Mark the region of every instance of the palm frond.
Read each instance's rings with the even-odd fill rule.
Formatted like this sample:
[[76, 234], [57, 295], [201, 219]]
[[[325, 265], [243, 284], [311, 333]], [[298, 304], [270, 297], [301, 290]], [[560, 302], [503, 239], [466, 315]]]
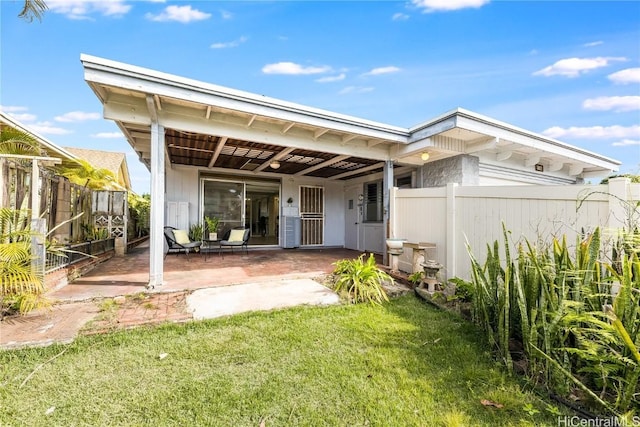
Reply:
[[48, 6], [44, 0], [24, 0], [24, 6], [18, 17], [25, 19], [30, 22], [32, 22], [34, 18], [38, 19], [40, 21], [45, 11], [48, 10]]

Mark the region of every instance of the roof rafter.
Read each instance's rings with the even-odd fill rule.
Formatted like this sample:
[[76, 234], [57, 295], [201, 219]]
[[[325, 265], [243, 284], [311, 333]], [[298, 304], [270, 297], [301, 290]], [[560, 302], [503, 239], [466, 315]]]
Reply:
[[340, 155], [325, 161], [319, 164], [310, 167], [296, 173], [293, 175], [300, 176], [305, 175], [314, 171], [331, 165], [347, 159], [352, 156], [344, 155]]
[[227, 137], [222, 137], [218, 142], [218, 143], [210, 160], [208, 166], [208, 168], [212, 168], [215, 163], [217, 160], [228, 139]]

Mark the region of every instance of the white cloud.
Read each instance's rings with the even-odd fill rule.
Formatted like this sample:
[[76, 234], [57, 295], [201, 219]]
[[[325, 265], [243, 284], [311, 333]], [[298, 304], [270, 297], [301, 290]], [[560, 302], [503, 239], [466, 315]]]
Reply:
[[586, 43], [582, 46], [587, 47], [594, 47], [600, 45], [601, 45], [605, 42], [601, 41], [595, 41], [593, 42]]
[[29, 124], [29, 128], [36, 132], [46, 135], [50, 134], [53, 135], [63, 135], [72, 133], [72, 131], [62, 128], [54, 126], [51, 122], [46, 121], [44, 122], [39, 122], [35, 124]]
[[78, 122], [90, 120], [97, 120], [101, 118], [101, 115], [98, 113], [93, 113], [78, 111], [69, 112], [64, 114], [60, 116], [56, 116], [53, 120], [60, 122]]
[[373, 91], [375, 89], [372, 87], [350, 86], [347, 86], [340, 91], [339, 92], [340, 95], [356, 93], [365, 93]]
[[248, 40], [248, 37], [243, 36], [238, 39], [230, 42], [220, 42], [214, 43], [210, 45], [210, 48], [214, 49], [218, 49], [231, 48], [236, 47], [245, 42]]
[[90, 135], [92, 136], [90, 137], [97, 138], [110, 139], [123, 138], [123, 134], [120, 132], [115, 131], [117, 132], [102, 132]]
[[385, 67], [381, 67], [375, 68], [370, 71], [363, 74], [363, 76], [388, 74], [393, 73], [395, 73], [401, 71], [401, 69], [397, 67], [393, 66], [387, 66]]
[[34, 121], [38, 118], [35, 114], [27, 113], [9, 113], [9, 115], [13, 117], [17, 120], [23, 122], [30, 122]]
[[635, 140], [631, 139], [623, 139], [623, 140], [616, 142], [612, 143], [612, 146], [628, 146], [639, 145], [640, 147], [640, 139]]
[[612, 126], [572, 127], [567, 128], [557, 127], [559, 126], [552, 127], [542, 132], [543, 134], [552, 138], [569, 138], [597, 139], [620, 138], [627, 139], [629, 138], [640, 137], [640, 125], [624, 126], [614, 125]]
[[629, 68], [627, 69], [621, 70], [611, 74], [608, 76], [609, 80], [617, 84], [621, 84], [640, 83], [640, 68]]
[[418, 8], [422, 9], [423, 13], [428, 13], [440, 11], [450, 11], [468, 8], [478, 8], [490, 2], [487, 0], [411, 0], [411, 3]]
[[392, 20], [395, 21], [402, 21], [407, 20], [409, 19], [409, 15], [402, 13], [396, 13], [392, 16]]
[[553, 64], [533, 73], [533, 75], [540, 75], [547, 76], [560, 75], [572, 78], [578, 76], [591, 70], [608, 66], [612, 61], [626, 61], [626, 58], [620, 57], [596, 57], [594, 58], [569, 58], [560, 60]]
[[345, 73], [341, 73], [341, 74], [333, 76], [328, 76], [316, 79], [315, 81], [319, 83], [326, 83], [340, 81], [344, 80], [346, 78], [346, 74]]
[[196, 9], [192, 9], [190, 5], [180, 6], [171, 5], [166, 7], [164, 11], [157, 15], [148, 13], [144, 16], [150, 20], [160, 22], [175, 21], [183, 23], [187, 23], [195, 21], [205, 20], [211, 17], [211, 14], [200, 11]]
[[330, 72], [331, 68], [327, 66], [310, 66], [306, 67], [292, 62], [278, 62], [280, 63], [267, 64], [262, 68], [262, 72], [266, 74], [275, 74], [298, 75], [320, 74]]
[[46, 2], [50, 11], [54, 13], [62, 14], [71, 19], [90, 19], [88, 15], [95, 14], [99, 14], [105, 16], [121, 16], [127, 14], [133, 6], [126, 4], [125, 0], [47, 0]]
[[28, 122], [35, 121], [38, 117], [34, 114], [28, 113], [28, 108], [21, 106], [4, 106], [0, 105], [0, 111], [5, 113], [17, 120], [21, 122]]
[[37, 118], [36, 114], [28, 113], [28, 107], [20, 106], [6, 106], [0, 105], [0, 111], [5, 113], [17, 120], [24, 123], [29, 122], [35, 121]]
[[601, 97], [586, 99], [582, 104], [582, 108], [589, 110], [607, 111], [612, 110], [616, 112], [623, 112], [636, 110], [640, 110], [640, 96], [614, 96], [608, 97]]
[[229, 20], [233, 18], [233, 14], [230, 12], [223, 10], [220, 11], [222, 19], [227, 20]]
[[0, 105], [0, 111], [2, 111], [6, 113], [20, 112], [27, 111], [29, 107], [19, 106], [8, 106]]

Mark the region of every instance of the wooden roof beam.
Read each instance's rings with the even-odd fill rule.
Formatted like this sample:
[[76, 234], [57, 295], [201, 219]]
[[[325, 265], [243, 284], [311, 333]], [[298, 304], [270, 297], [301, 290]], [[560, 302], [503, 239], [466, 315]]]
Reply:
[[319, 129], [314, 132], [314, 140], [316, 140], [329, 131], [327, 130], [329, 129]]
[[208, 168], [212, 168], [219, 156], [228, 139], [227, 137], [221, 137], [219, 141], [209, 162], [208, 167]]
[[282, 130], [281, 131], [282, 134], [285, 134], [294, 127], [295, 123], [294, 122], [290, 122], [283, 126]]

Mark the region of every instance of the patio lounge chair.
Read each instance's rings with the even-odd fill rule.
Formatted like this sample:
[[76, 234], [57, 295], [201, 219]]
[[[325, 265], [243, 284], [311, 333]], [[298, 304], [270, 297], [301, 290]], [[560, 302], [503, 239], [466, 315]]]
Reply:
[[169, 249], [165, 255], [165, 259], [169, 252], [173, 251], [179, 253], [184, 251], [187, 256], [190, 251], [200, 247], [203, 243], [199, 241], [191, 241], [186, 230], [179, 230], [174, 227], [168, 226], [164, 226], [164, 235]]
[[236, 247], [244, 248], [247, 255], [248, 253], [248, 242], [250, 238], [251, 232], [250, 228], [239, 227], [229, 230], [224, 234], [223, 238], [220, 242], [220, 254], [223, 254], [222, 249], [225, 247], [230, 247], [233, 254], [233, 248]]

